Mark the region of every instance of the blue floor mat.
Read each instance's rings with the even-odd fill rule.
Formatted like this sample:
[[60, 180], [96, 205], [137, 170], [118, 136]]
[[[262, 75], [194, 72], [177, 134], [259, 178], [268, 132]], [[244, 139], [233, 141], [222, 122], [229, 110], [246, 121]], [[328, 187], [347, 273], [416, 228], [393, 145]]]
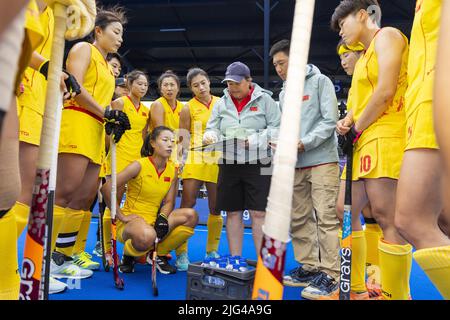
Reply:
[[[120, 291], [114, 287], [112, 271], [106, 272], [102, 269], [94, 273], [92, 278], [79, 281], [68, 281], [69, 289], [63, 293], [51, 295], [50, 300], [169, 300], [186, 300], [187, 272], [178, 272], [173, 275], [163, 275], [158, 273], [157, 280], [159, 291], [159, 296], [155, 298], [152, 294], [151, 269], [150, 265], [136, 265], [134, 274], [121, 274], [125, 282], [125, 289]], [[416, 300], [442, 300], [441, 296], [418, 265], [413, 260], [412, 272], [410, 284], [412, 298]], [[198, 226], [193, 237], [188, 241], [190, 262], [202, 261], [205, 253], [207, 237], [207, 230], [205, 226]], [[243, 256], [250, 259], [256, 259], [256, 255], [250, 229], [245, 229], [244, 236]], [[96, 241], [97, 219], [93, 217], [86, 247], [88, 253], [92, 253]], [[301, 288], [284, 287], [284, 300], [301, 300]], [[289, 244], [286, 256], [286, 272], [296, 266], [291, 243]], [[220, 255], [228, 253], [228, 249], [225, 230], [223, 229], [219, 250]], [[23, 232], [18, 244], [20, 264], [21, 262], [25, 235]], [[117, 252], [122, 253], [123, 246], [119, 242]], [[94, 260], [101, 262], [101, 259], [94, 256]], [[173, 251], [174, 258], [170, 263], [174, 263], [175, 255]]]

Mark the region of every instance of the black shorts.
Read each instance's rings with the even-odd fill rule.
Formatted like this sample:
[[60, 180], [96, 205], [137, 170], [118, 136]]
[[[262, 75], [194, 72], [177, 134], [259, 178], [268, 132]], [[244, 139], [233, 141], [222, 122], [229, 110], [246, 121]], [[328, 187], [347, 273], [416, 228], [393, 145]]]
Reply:
[[218, 210], [229, 211], [241, 211], [246, 210], [265, 211], [271, 182], [271, 176], [269, 173], [270, 165], [254, 164], [220, 164], [217, 187], [217, 201], [216, 206]]

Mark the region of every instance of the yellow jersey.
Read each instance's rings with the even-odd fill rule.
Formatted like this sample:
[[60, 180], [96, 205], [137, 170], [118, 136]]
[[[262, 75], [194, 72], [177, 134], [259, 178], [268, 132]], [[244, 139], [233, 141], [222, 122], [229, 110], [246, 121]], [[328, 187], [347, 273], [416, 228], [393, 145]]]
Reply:
[[20, 91], [18, 87], [23, 78], [23, 74], [29, 64], [30, 59], [33, 52], [42, 42], [44, 37], [44, 32], [41, 23], [39, 10], [37, 4], [35, 0], [30, 0], [27, 7], [25, 14], [25, 35], [24, 40], [22, 45], [22, 49], [18, 63], [18, 69], [16, 77], [15, 86], [17, 90], [16, 94], [19, 94]]
[[153, 162], [151, 157], [145, 157], [136, 161], [141, 165], [141, 169], [138, 175], [127, 183], [127, 193], [125, 202], [122, 211], [124, 215], [135, 214], [139, 215], [145, 219], [147, 223], [152, 223], [160, 207], [163, 200], [169, 191], [173, 181], [176, 179], [176, 170], [174, 164], [170, 161], [168, 161], [163, 172], [158, 173], [155, 165]]
[[117, 145], [117, 154], [122, 158], [132, 161], [142, 158], [140, 153], [143, 143], [143, 131], [147, 123], [149, 115], [149, 108], [141, 103], [136, 107], [129, 96], [124, 96], [119, 99], [122, 99], [124, 103], [122, 111], [127, 114], [132, 129], [126, 131]]
[[416, 10], [410, 40], [411, 44], [408, 67], [408, 89], [406, 93], [406, 116], [409, 117], [421, 103], [432, 101], [436, 58], [441, 12], [442, 0], [418, 0], [416, 3]]
[[[357, 143], [360, 146], [376, 138], [401, 137], [405, 137], [405, 123], [404, 96], [407, 86], [407, 76], [408, 46], [406, 46], [403, 52], [401, 65], [396, 92], [392, 102], [387, 108], [383, 114], [364, 131]], [[353, 110], [353, 118], [355, 122], [359, 119], [371, 98], [378, 84], [378, 64], [377, 55], [375, 49], [375, 41], [376, 37], [382, 30], [381, 28], [374, 38], [364, 54], [357, 62], [355, 68], [351, 86], [351, 94], [348, 101], [349, 109]], [[406, 36], [402, 34], [406, 44], [408, 43]]]
[[191, 136], [190, 145], [191, 148], [198, 147], [202, 146], [203, 134], [206, 128], [207, 123], [209, 119], [213, 108], [215, 104], [219, 99], [218, 97], [212, 95], [212, 99], [209, 104], [210, 105], [205, 105], [196, 98], [195, 97], [188, 102], [191, 121], [191, 125], [190, 132]]
[[[44, 114], [47, 82], [44, 76], [40, 72], [28, 67], [25, 71], [22, 81], [24, 88], [23, 94], [19, 96], [19, 104], [32, 109], [42, 115]], [[40, 23], [43, 31], [43, 40], [35, 50], [38, 53], [46, 59], [50, 59], [51, 54], [54, 29], [54, 16], [51, 8], [47, 7], [39, 16]]]
[[[149, 115], [149, 109], [141, 103], [137, 108], [134, 104], [129, 96], [124, 96], [118, 99], [123, 99], [123, 112], [126, 113], [130, 122], [131, 129], [126, 131], [117, 145], [117, 172], [121, 171], [133, 161], [141, 158], [141, 149], [143, 145], [143, 131], [146, 126]], [[107, 159], [107, 173], [110, 174], [111, 154], [108, 152]]]
[[[164, 126], [165, 126], [173, 130], [177, 130], [179, 129], [179, 125], [180, 115], [183, 105], [180, 101], [176, 100], [177, 105], [175, 109], [172, 109], [165, 97], [160, 97], [160, 98], [156, 100], [162, 104], [164, 109]], [[154, 130], [153, 125], [151, 125], [151, 130]]]
[[[89, 43], [91, 50], [91, 56], [90, 63], [84, 77], [84, 81], [82, 85], [98, 104], [105, 108], [111, 103], [115, 88], [115, 78], [111, 67], [99, 51], [94, 45]], [[77, 103], [75, 99], [71, 99], [65, 102], [64, 107], [66, 109], [71, 109], [80, 111], [89, 114], [101, 122], [103, 122], [103, 119], [101, 119]]]

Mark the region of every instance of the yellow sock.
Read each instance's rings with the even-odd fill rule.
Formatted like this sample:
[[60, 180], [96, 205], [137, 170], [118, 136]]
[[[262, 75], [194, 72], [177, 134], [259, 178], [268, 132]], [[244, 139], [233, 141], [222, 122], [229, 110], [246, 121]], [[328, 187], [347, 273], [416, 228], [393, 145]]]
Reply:
[[223, 219], [221, 215], [217, 215], [209, 214], [209, 215], [207, 223], [208, 232], [207, 243], [206, 252], [208, 253], [212, 251], [218, 251], [223, 225]]
[[52, 234], [51, 245], [52, 243], [51, 250], [52, 253], [55, 250], [56, 246], [57, 238], [64, 221], [66, 214], [65, 208], [59, 207], [61, 206], [54, 205], [53, 214]]
[[378, 245], [379, 239], [383, 237], [383, 234], [381, 229], [378, 224], [374, 223], [366, 223], [365, 226], [365, 235], [367, 246], [367, 264], [376, 265], [380, 264], [379, 263], [378, 250]]
[[111, 251], [111, 212], [109, 208], [106, 208], [104, 212], [103, 219], [103, 229], [102, 231], [105, 250], [105, 252]]
[[[364, 231], [352, 231], [352, 241], [351, 274], [351, 292], [362, 292], [367, 291], [365, 282], [365, 278], [366, 250], [367, 252], [366, 241]], [[342, 244], [342, 230], [339, 230], [338, 235], [341, 246]]]
[[412, 246], [408, 244], [404, 245], [390, 244], [381, 239], [379, 240], [379, 262], [381, 273], [381, 285], [383, 297], [388, 300], [408, 300], [410, 296], [410, 289], [409, 284], [412, 262]]
[[30, 208], [29, 206], [17, 201], [16, 201], [15, 205], [12, 207], [10, 211], [15, 217], [17, 229], [17, 239], [18, 239], [27, 225], [29, 216]]
[[86, 211], [83, 211], [84, 213], [83, 219], [80, 227], [79, 231], [73, 250], [73, 254], [77, 254], [81, 253], [85, 251], [86, 243], [88, 235], [91, 220], [92, 214], [90, 210]]
[[430, 248], [418, 250], [413, 254], [414, 258], [419, 265], [424, 271], [432, 282], [436, 287], [443, 297], [444, 299], [449, 300], [450, 298], [450, 246], [445, 246], [441, 247]]
[[76, 210], [68, 208], [65, 208], [65, 214], [66, 214], [63, 225], [61, 226], [56, 243], [56, 251], [60, 252], [67, 256], [72, 256], [74, 247], [80, 228], [82, 221], [84, 217], [84, 210]]
[[0, 300], [18, 300], [20, 287], [20, 277], [18, 267], [17, 242], [15, 215], [10, 211], [0, 219], [0, 296]]
[[158, 252], [157, 250], [158, 255], [166, 255], [172, 250], [179, 247], [183, 243], [194, 234], [194, 229], [190, 227], [184, 226], [178, 226], [172, 231], [170, 233], [158, 246]]
[[378, 242], [383, 236], [382, 230], [377, 223], [366, 223], [365, 234], [367, 247], [366, 268], [366, 273], [368, 278], [367, 282], [374, 284], [380, 285], [381, 281], [381, 277], [379, 265], [378, 248]]
[[175, 249], [176, 253], [176, 255], [177, 257], [181, 255], [183, 253], [187, 253], [188, 249], [188, 242], [186, 241], [184, 242], [180, 245], [180, 246]]
[[136, 257], [140, 257], [146, 254], [149, 251], [139, 251], [133, 247], [131, 238], [125, 241], [124, 248], [124, 254], [130, 256]]

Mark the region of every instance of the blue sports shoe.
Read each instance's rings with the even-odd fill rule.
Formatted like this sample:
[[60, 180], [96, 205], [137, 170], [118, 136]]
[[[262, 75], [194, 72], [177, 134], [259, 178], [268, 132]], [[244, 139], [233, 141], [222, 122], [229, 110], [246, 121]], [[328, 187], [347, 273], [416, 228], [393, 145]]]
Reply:
[[188, 270], [188, 266], [190, 262], [189, 259], [187, 252], [184, 252], [178, 256], [177, 257], [175, 265], [178, 271], [186, 271]]

